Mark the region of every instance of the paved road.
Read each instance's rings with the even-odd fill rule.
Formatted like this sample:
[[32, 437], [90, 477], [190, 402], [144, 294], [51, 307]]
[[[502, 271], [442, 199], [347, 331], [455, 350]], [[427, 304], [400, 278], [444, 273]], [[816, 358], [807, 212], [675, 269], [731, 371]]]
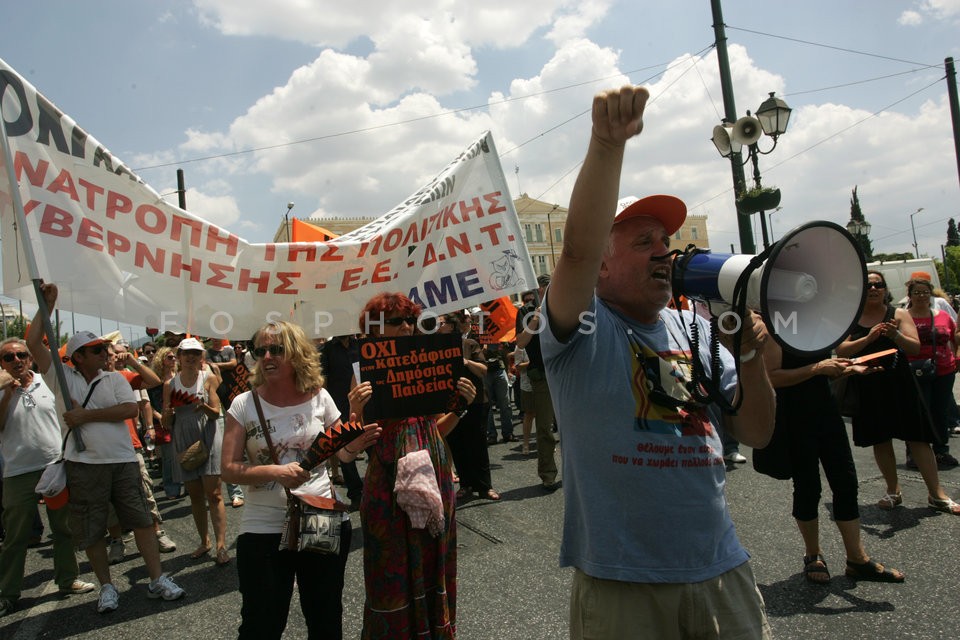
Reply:
[[[823, 510], [823, 549], [835, 577], [827, 588], [805, 584], [800, 574], [802, 547], [790, 514], [790, 485], [755, 473], [747, 463], [728, 473], [728, 496], [739, 535], [750, 552], [776, 638], [956, 638], [960, 584], [960, 518], [935, 513], [925, 506], [926, 492], [918, 473], [901, 468], [905, 506], [889, 513], [872, 506], [883, 492], [883, 484], [869, 450], [854, 451], [860, 479], [863, 522], [867, 552], [907, 572], [906, 585], [855, 583], [842, 576], [843, 550], [836, 530]], [[556, 640], [567, 638], [567, 600], [571, 571], [557, 566], [563, 490], [550, 495], [539, 489], [534, 458], [524, 459], [515, 445], [497, 444], [490, 448], [495, 485], [504, 497], [498, 504], [484, 500], [467, 501], [459, 510], [459, 639]], [[180, 546], [176, 553], [163, 556], [164, 566], [188, 592], [186, 599], [171, 603], [146, 599], [146, 574], [137, 555], [112, 569], [121, 597], [119, 611], [103, 616], [95, 612], [96, 593], [59, 599], [53, 585], [50, 543], [30, 551], [24, 597], [17, 612], [0, 620], [0, 640], [70, 639], [103, 640], [134, 638], [141, 640], [185, 638], [211, 640], [235, 638], [240, 615], [234, 564], [219, 569], [211, 560], [194, 561], [188, 557], [197, 542], [187, 500], [161, 503], [167, 530]], [[358, 638], [363, 594], [360, 542], [356, 535], [348, 566], [344, 598], [346, 638]], [[305, 638], [302, 618], [295, 602], [285, 638]], [[949, 494], [960, 497], [960, 469], [941, 473]], [[227, 508], [231, 550], [242, 510]], [[82, 564], [83, 577], [92, 580], [88, 565]], [[960, 449], [960, 439], [953, 438], [955, 450]]]

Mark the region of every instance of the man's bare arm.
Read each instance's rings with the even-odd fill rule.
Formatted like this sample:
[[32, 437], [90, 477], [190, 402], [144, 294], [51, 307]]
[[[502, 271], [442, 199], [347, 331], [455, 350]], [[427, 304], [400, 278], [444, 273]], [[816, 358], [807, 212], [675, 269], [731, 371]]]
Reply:
[[561, 254], [553, 274], [547, 298], [550, 325], [556, 337], [564, 339], [579, 326], [581, 314], [590, 304], [602, 263], [602, 257], [615, 216], [625, 144], [629, 139], [642, 131], [644, 109], [650, 94], [644, 87], [625, 86], [619, 89], [603, 92], [594, 96], [592, 112], [593, 126], [586, 156], [574, 187], [567, 217]]

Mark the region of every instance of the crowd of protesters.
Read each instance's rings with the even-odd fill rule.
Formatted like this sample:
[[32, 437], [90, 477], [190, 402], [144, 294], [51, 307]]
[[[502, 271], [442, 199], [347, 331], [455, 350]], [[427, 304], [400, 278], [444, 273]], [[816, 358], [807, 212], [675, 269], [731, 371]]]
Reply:
[[[125, 560], [129, 540], [134, 539], [151, 576], [146, 595], [170, 600], [183, 597], [184, 591], [162, 572], [158, 553], [172, 553], [178, 548], [162, 528], [157, 502], [189, 499], [200, 545], [189, 554], [195, 561], [212, 552], [216, 566], [231, 561], [225, 536], [225, 506], [244, 507], [243, 519], [260, 509], [259, 486], [241, 471], [250, 459], [250, 443], [234, 442], [223, 459], [224, 419], [234, 402], [267, 381], [284, 356], [264, 352], [261, 343], [275, 331], [285, 336], [288, 330], [266, 326], [250, 341], [229, 341], [169, 332], [134, 347], [119, 337], [101, 337], [86, 331], [75, 334], [60, 354], [53, 354], [36, 338], [6, 340], [0, 347], [3, 362], [0, 449], [7, 457], [4, 569], [0, 573], [0, 617], [15, 610], [29, 542], [38, 543], [43, 528], [34, 487], [44, 467], [65, 451], [69, 466], [70, 505], [46, 511], [55, 549], [55, 578], [63, 594], [81, 594], [100, 589], [96, 610], [103, 614], [119, 609], [121, 595], [109, 576], [109, 566]], [[420, 427], [434, 424], [433, 464], [444, 473], [444, 519], [449, 537], [430, 566], [446, 555], [441, 583], [433, 586], [446, 629], [440, 637], [455, 637], [456, 612], [455, 507], [473, 497], [499, 501], [491, 480], [487, 447], [498, 443], [493, 425], [498, 422], [503, 444], [519, 443], [513, 432], [515, 417], [526, 424], [523, 454], [529, 456], [533, 403], [520, 384], [531, 359], [511, 340], [499, 342], [484, 333], [484, 314], [475, 308], [450, 312], [431, 325], [428, 314], [412, 324], [359, 326], [357, 333], [309, 342], [319, 381], [330, 404], [322, 429], [363, 413], [370, 386], [355, 379], [359, 339], [379, 336], [380, 326], [390, 335], [455, 332], [464, 338], [466, 377], [458, 383], [469, 408], [461, 413], [407, 420], [390, 445], [390, 454], [363, 445], [356, 453], [375, 469], [383, 456], [405, 452], [410, 442], [422, 442], [428, 432], [412, 437]], [[390, 510], [394, 473], [383, 468], [383, 492], [372, 491], [377, 476], [361, 478], [353, 455], [346, 455], [325, 475], [328, 486], [343, 485], [349, 509], [360, 512], [366, 540], [394, 540], [397, 530], [381, 529]], [[289, 585], [276, 592], [288, 594], [266, 617], [262, 595], [265, 576], [259, 568], [244, 581], [250, 591], [240, 637], [274, 637], [282, 630], [289, 604]], [[415, 609], [383, 619], [379, 600], [403, 601], [409, 595], [405, 589], [388, 593], [372, 575], [368, 583], [367, 628], [427, 629], [434, 625], [430, 615]], [[43, 380], [55, 380], [51, 359], [60, 355], [67, 363], [71, 398], [78, 407], [59, 419], [54, 405], [55, 382], [49, 394]], [[88, 494], [87, 475], [96, 472], [98, 481], [113, 483], [129, 496], [115, 503], [111, 493]], [[195, 442], [202, 441], [208, 456], [199, 468], [186, 470], [179, 458]], [[542, 289], [521, 297], [516, 330], [522, 333]], [[82, 581], [74, 550], [85, 549], [98, 582]], [[44, 410], [24, 415], [23, 404], [14, 401], [27, 392]], [[407, 539], [418, 551], [401, 554], [421, 560], [426, 547], [416, 541], [422, 531], [412, 530]], [[365, 565], [373, 575], [379, 562], [387, 572], [395, 560], [369, 557]], [[308, 627], [329, 622], [330, 609], [308, 617]], [[20, 428], [33, 434], [33, 454], [25, 455]], [[431, 583], [430, 569], [421, 565], [414, 583]], [[56, 286], [44, 285], [49, 310], [56, 304]], [[400, 295], [401, 307], [419, 317], [421, 308]], [[539, 430], [556, 443], [553, 416]], [[134, 511], [135, 496], [146, 497], [147, 512]], [[77, 433], [84, 435], [84, 453], [72, 444]], [[378, 313], [389, 315], [393, 311], [379, 301]], [[23, 415], [44, 421], [20, 425]], [[250, 571], [250, 559], [240, 563], [238, 572]], [[159, 483], [155, 488], [149, 471], [158, 471]], [[385, 422], [390, 434], [399, 423]], [[98, 404], [82, 404], [89, 394]], [[410, 529], [401, 520], [390, 526]], [[560, 485], [543, 483], [550, 492]], [[230, 468], [226, 483], [220, 473]], [[310, 582], [300, 579], [301, 591]]]
[[[361, 420], [370, 385], [356, 380], [360, 341], [368, 337], [452, 332], [462, 337], [468, 403], [462, 413], [406, 419], [400, 423], [377, 421], [377, 438], [339, 457], [339, 479], [323, 465], [324, 487], [342, 486], [345, 505], [360, 516], [367, 586], [363, 637], [376, 637], [375, 629], [396, 631], [396, 637], [415, 637], [431, 627], [435, 638], [455, 638], [456, 621], [455, 507], [473, 499], [499, 501], [486, 447], [502, 444], [516, 447], [523, 457], [537, 455], [540, 486], [548, 493], [560, 487], [555, 451], [560, 437], [539, 344], [538, 313], [551, 279], [542, 277], [538, 288], [521, 294], [516, 304], [517, 328], [511, 340], [498, 342], [483, 333], [484, 315], [477, 308], [446, 312], [435, 321], [399, 293], [373, 300], [371, 309], [385, 315], [385, 322], [349, 335], [307, 342], [316, 371], [308, 395], [322, 388], [328, 401], [318, 428], [329, 429], [341, 420]], [[65, 414], [73, 425], [119, 420], [114, 448], [134, 451], [115, 455], [109, 480], [157, 500], [175, 501], [189, 497], [201, 544], [190, 554], [195, 560], [212, 551], [215, 565], [230, 563], [224, 531], [227, 486], [238, 493], [244, 521], [240, 537], [251, 541], [236, 545], [244, 604], [240, 637], [279, 637], [286, 622], [292, 585], [299, 586], [302, 601], [319, 592], [332, 607], [304, 610], [308, 627], [336, 628], [342, 615], [343, 556], [337, 564], [340, 579], [316, 592], [294, 563], [264, 599], [265, 570], [276, 556], [277, 512], [265, 543], [256, 537], [267, 533], [256, 525], [264, 472], [245, 475], [250, 455], [249, 428], [230, 431], [239, 438], [222, 458], [225, 413], [230, 426], [230, 405], [272, 377], [285, 355], [269, 344], [290, 342], [305, 350], [300, 329], [280, 323], [263, 327], [253, 339], [225, 345], [221, 340], [171, 333], [133, 348], [86, 332], [77, 333], [65, 347], [78, 381], [74, 396], [85, 395], [98, 379], [111, 380], [110, 395], [96, 415]], [[3, 523], [7, 525], [0, 574], [2, 616], [15, 610], [29, 541], [36, 541], [39, 520], [34, 486], [44, 466], [72, 448], [63, 443], [53, 403], [57, 385], [47, 394], [44, 379], [52, 379], [50, 350], [29, 340], [11, 339], [1, 343], [0, 450], [6, 457]], [[83, 504], [84, 514], [93, 509], [105, 529], [97, 536], [85, 520], [79, 537], [70, 529], [79, 512], [72, 508], [45, 511], [54, 543], [54, 577], [61, 593], [79, 595], [100, 588], [97, 610], [103, 614], [118, 608], [120, 594], [110, 579], [109, 566], [125, 558], [124, 538], [132, 534], [151, 576], [146, 595], [170, 600], [185, 594], [162, 570], [158, 553], [173, 553], [177, 545], [165, 535], [155, 501], [144, 514], [121, 505]], [[438, 481], [446, 536], [440, 538], [391, 515], [397, 459], [407, 454], [412, 441], [429, 451]], [[830, 579], [824, 559], [798, 516], [808, 553], [804, 576], [818, 584]], [[210, 455], [201, 469], [186, 472], [177, 456], [199, 438], [205, 441]], [[36, 418], [34, 452], [28, 455], [13, 426]], [[84, 581], [73, 551], [85, 549], [97, 583]], [[401, 567], [409, 581], [389, 590], [383, 576]], [[86, 464], [77, 460], [76, 501], [85, 495]], [[43, 412], [27, 414], [22, 396], [29, 393]], [[892, 581], [903, 580], [903, 573], [879, 566], [878, 574]], [[236, 373], [226, 385], [218, 359]], [[356, 458], [366, 458], [366, 479], [357, 470]], [[154, 489], [148, 468], [155, 468], [161, 484]], [[98, 446], [94, 429], [83, 429], [91, 444]], [[249, 545], [255, 565], [241, 559]], [[282, 490], [271, 508], [283, 510]], [[50, 306], [55, 305], [55, 288], [48, 286]], [[927, 281], [918, 277], [911, 288], [927, 286]], [[321, 558], [305, 567], [328, 567]], [[79, 376], [89, 376], [83, 395]], [[114, 370], [123, 375], [117, 379], [103, 377]]]

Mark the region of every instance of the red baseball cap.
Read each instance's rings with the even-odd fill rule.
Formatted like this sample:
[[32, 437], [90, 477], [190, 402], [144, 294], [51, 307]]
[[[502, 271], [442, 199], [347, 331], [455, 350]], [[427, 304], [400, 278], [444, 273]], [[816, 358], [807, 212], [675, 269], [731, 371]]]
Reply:
[[683, 201], [673, 196], [667, 195], [652, 195], [641, 199], [631, 196], [622, 198], [617, 204], [617, 213], [614, 220], [614, 224], [633, 218], [644, 216], [652, 217], [660, 221], [668, 234], [673, 234], [682, 226], [687, 214], [687, 209]]

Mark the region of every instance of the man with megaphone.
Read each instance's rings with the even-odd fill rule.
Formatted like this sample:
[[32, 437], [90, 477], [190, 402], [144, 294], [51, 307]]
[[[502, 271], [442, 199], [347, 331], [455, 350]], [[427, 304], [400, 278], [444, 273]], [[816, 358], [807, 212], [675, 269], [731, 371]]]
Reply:
[[[694, 314], [666, 309], [672, 296], [669, 239], [686, 218], [686, 205], [670, 195], [618, 201], [619, 180], [627, 141], [641, 132], [648, 91], [640, 87], [627, 86], [596, 95], [592, 105], [592, 137], [570, 201], [563, 251], [544, 299], [541, 344], [564, 446], [565, 510], [560, 565], [575, 567], [571, 597], [570, 638], [635, 638], [640, 628], [650, 637], [769, 638], [770, 629], [746, 552], [737, 539], [724, 496], [724, 465], [720, 432], [724, 428], [746, 446], [765, 447], [772, 433], [775, 414], [775, 396], [758, 352], [769, 335], [756, 315], [748, 311], [721, 340], [730, 347], [736, 330], [740, 335], [740, 367], [726, 347], [719, 346], [719, 359], [710, 357], [710, 324]], [[726, 414], [692, 382], [694, 365], [713, 375], [733, 414]], [[700, 337], [698, 349], [691, 349], [684, 328], [695, 324]]]

